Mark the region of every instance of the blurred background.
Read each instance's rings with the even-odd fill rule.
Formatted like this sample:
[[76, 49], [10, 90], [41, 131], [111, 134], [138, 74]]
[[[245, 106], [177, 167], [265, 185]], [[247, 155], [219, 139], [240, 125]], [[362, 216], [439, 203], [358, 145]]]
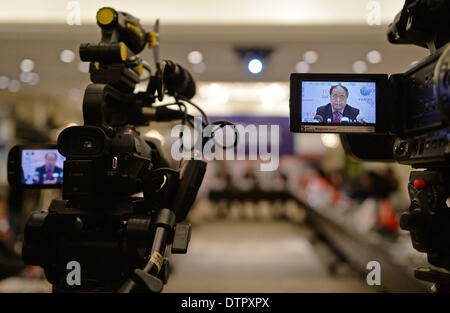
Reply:
[[[46, 209], [52, 198], [60, 196], [60, 190], [28, 190], [18, 195], [9, 189], [6, 177], [6, 162], [9, 149], [16, 144], [55, 143], [59, 132], [67, 126], [83, 124], [81, 107], [85, 87], [89, 84], [88, 63], [79, 61], [78, 48], [81, 43], [97, 43], [100, 38], [100, 30], [94, 21], [97, 10], [105, 5], [137, 16], [147, 30], [151, 30], [156, 19], [160, 19], [160, 52], [162, 58], [175, 61], [190, 71], [197, 83], [197, 93], [194, 99], [212, 119], [223, 118], [241, 124], [275, 124], [280, 126], [280, 166], [275, 172], [259, 172], [259, 161], [211, 161], [197, 200], [187, 219], [194, 226], [188, 254], [172, 256], [172, 272], [164, 292], [420, 292], [429, 290], [429, 285], [413, 279], [413, 268], [426, 263], [426, 257], [413, 250], [408, 233], [398, 230], [399, 215], [408, 208], [407, 183], [410, 167], [394, 164], [354, 162], [344, 154], [338, 135], [291, 134], [288, 127], [289, 73], [394, 73], [403, 72], [428, 54], [427, 50], [419, 47], [388, 44], [386, 36], [387, 26], [403, 6], [404, 0], [361, 1], [293, 0], [264, 1], [248, 0], [183, 1], [179, 0], [153, 1], [43, 1], [1, 1], [0, 24], [0, 292], [48, 292], [52, 290], [39, 267], [23, 266], [19, 258], [24, 224], [32, 209]], [[169, 152], [171, 124], [154, 124], [139, 130], [146, 136], [159, 138]], [[366, 282], [368, 261], [378, 261], [381, 265], [381, 286], [369, 286]], [[258, 55], [243, 55], [237, 51], [244, 49], [266, 51]], [[146, 49], [142, 56], [153, 67], [152, 51]]]

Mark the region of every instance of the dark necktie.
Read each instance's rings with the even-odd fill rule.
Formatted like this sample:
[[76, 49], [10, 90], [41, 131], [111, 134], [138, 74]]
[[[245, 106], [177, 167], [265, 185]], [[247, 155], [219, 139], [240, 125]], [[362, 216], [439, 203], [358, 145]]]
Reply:
[[336, 111], [332, 114], [334, 114], [334, 117], [333, 122], [336, 123], [340, 123], [341, 121], [341, 116], [342, 114], [340, 112]]
[[46, 170], [45, 179], [46, 180], [52, 180], [53, 178], [53, 172], [54, 168], [50, 168]]

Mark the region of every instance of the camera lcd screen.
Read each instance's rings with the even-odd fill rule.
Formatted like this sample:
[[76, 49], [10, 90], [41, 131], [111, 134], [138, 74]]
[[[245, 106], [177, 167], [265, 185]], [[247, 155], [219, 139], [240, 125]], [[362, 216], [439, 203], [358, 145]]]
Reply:
[[299, 132], [364, 133], [375, 133], [379, 123], [378, 118], [381, 114], [379, 105], [382, 88], [386, 81], [386, 75], [372, 74], [358, 76], [354, 74], [330, 74], [327, 78], [327, 74], [291, 74], [291, 98], [290, 102], [291, 110], [291, 130]]
[[23, 149], [21, 152], [22, 185], [61, 185], [63, 180], [63, 163], [65, 159], [58, 151], [57, 149]]

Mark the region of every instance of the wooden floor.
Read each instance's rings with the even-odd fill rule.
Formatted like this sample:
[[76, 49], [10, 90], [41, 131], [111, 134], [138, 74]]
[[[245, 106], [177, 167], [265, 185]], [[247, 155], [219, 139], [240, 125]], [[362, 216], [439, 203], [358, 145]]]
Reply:
[[[377, 290], [367, 285], [364, 278], [345, 268], [339, 275], [329, 275], [326, 265], [329, 258], [318, 252], [317, 246], [310, 243], [312, 235], [310, 230], [301, 224], [278, 220], [250, 221], [224, 219], [194, 223], [188, 254], [184, 255], [171, 255], [172, 272], [168, 283], [163, 292], [274, 292], [376, 292]], [[51, 285], [44, 280], [32, 280], [24, 278], [13, 277], [0, 282], [0, 292], [51, 292]]]
[[244, 221], [216, 220], [194, 225], [188, 255], [172, 255], [173, 271], [163, 292], [376, 292], [376, 290], [366, 284], [365, 279], [351, 271], [346, 271], [338, 275], [333, 276], [328, 273], [325, 263], [310, 242], [311, 233], [306, 226], [297, 225], [290, 222], [273, 220], [265, 221]]

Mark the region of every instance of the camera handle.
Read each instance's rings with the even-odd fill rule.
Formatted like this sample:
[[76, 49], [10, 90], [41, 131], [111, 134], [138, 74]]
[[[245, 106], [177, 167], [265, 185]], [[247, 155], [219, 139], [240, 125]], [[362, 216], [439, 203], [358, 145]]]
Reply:
[[450, 255], [450, 210], [446, 203], [449, 196], [449, 173], [446, 168], [445, 170], [435, 170], [415, 171], [411, 172], [408, 187], [409, 196], [411, 200], [411, 204], [408, 212], [403, 213], [400, 220], [400, 227], [410, 232], [413, 247], [420, 252], [427, 253], [428, 262], [433, 265], [444, 269], [438, 269], [427, 267], [420, 267], [415, 270], [414, 274], [417, 279], [435, 283], [435, 292], [450, 292]]

